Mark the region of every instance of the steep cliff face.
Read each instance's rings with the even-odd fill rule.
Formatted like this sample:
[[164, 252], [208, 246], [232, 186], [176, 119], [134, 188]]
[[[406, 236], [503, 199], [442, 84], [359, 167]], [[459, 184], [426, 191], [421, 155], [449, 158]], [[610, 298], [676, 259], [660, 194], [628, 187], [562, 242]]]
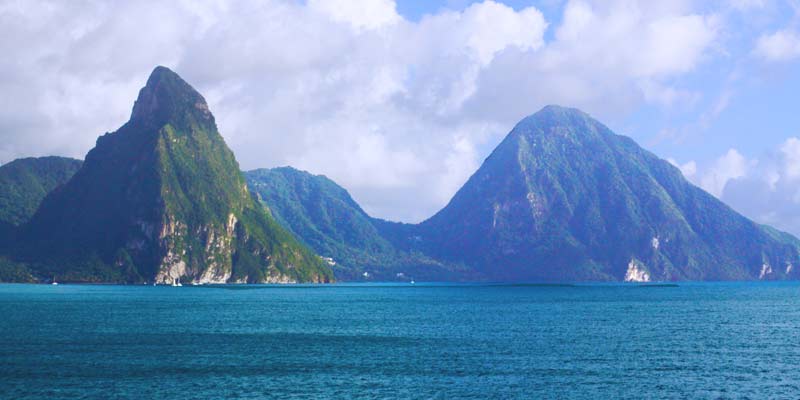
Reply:
[[234, 156], [219, 133], [214, 119], [203, 97], [175, 73], [164, 67], [157, 67], [153, 72], [136, 100], [130, 120], [117, 131], [100, 137], [95, 148], [89, 152], [83, 166], [69, 183], [49, 195], [22, 234], [28, 248], [25, 257], [39, 259], [47, 265], [63, 264], [77, 276], [92, 277], [91, 269], [101, 265], [109, 266], [107, 273], [118, 274], [121, 280], [171, 283], [178, 280], [200, 283], [247, 282], [321, 282], [332, 280], [332, 272], [320, 259], [274, 222], [263, 207], [251, 196]]

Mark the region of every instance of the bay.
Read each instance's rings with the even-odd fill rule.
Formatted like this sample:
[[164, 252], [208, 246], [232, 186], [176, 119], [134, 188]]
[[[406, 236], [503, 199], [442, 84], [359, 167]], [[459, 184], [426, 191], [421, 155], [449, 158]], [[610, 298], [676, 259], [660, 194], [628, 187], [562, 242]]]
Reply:
[[796, 398], [800, 396], [800, 283], [683, 283], [676, 285], [627, 285], [370, 284], [167, 287], [95, 285], [0, 285], [0, 399], [129, 399], [388, 398], [441, 399], [466, 398]]

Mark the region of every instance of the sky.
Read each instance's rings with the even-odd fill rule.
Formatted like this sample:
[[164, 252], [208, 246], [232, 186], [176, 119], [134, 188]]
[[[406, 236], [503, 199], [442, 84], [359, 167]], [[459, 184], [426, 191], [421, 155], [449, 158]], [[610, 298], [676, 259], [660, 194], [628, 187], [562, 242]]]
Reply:
[[107, 1], [70, 1], [0, 0], [0, 125], [0, 163], [22, 157], [52, 155], [82, 158], [101, 134], [115, 130], [128, 119], [135, 97], [156, 64], [175, 70], [206, 97], [223, 136], [245, 170], [289, 165], [329, 177], [341, 185], [374, 217], [418, 223], [442, 208], [518, 121], [551, 103], [579, 108], [680, 168], [686, 177], [752, 219], [800, 236], [800, 0], [661, 1], [525, 0], [502, 1], [424, 0]]

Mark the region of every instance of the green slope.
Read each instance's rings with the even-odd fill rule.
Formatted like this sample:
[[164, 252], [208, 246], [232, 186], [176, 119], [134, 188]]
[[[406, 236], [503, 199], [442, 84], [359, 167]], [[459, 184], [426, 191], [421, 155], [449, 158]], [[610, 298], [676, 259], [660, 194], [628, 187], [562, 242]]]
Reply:
[[19, 159], [0, 166], [0, 222], [17, 226], [28, 221], [35, 212], [46, 195], [55, 188], [67, 182], [81, 166], [82, 161], [68, 158], [52, 156], [48, 157]]
[[164, 67], [157, 67], [136, 100], [130, 120], [117, 131], [103, 135], [88, 154], [82, 167], [68, 183], [47, 196], [30, 222], [23, 227], [17, 258], [33, 264], [38, 274], [64, 276], [63, 280], [117, 281], [200, 282], [322, 282], [332, 280], [332, 272], [319, 258], [278, 225], [250, 194], [233, 154], [225, 143], [203, 97], [175, 73]]
[[12, 162], [0, 169], [7, 206], [0, 207], [9, 223], [2, 231], [10, 258], [0, 258], [0, 281], [28, 281], [58, 275], [68, 279], [102, 281], [181, 280], [201, 282], [331, 281], [332, 270], [306, 247], [334, 260], [333, 270], [341, 280], [362, 280], [364, 271], [374, 280], [499, 280], [503, 281], [718, 280], [798, 279], [800, 259], [800, 242], [792, 235], [752, 222], [707, 193], [689, 183], [676, 168], [578, 110], [550, 106], [520, 122], [441, 212], [420, 224], [402, 224], [370, 218], [345, 190], [329, 179], [287, 167], [239, 173], [235, 159], [223, 141], [203, 98], [171, 71], [157, 67], [137, 101], [131, 120], [116, 132], [102, 136], [74, 178], [48, 195], [30, 223], [15, 232], [7, 227], [24, 221], [47, 191], [65, 181], [80, 162], [60, 160]]
[[281, 168], [253, 170], [245, 173], [250, 188], [269, 208], [276, 220], [294, 233], [319, 254], [333, 259], [333, 268], [339, 279], [354, 280], [372, 279], [377, 280], [441, 279], [459, 279], [460, 275], [445, 265], [420, 254], [398, 251], [378, 233], [373, 221], [351, 197], [347, 191], [326, 177], [311, 174], [288, 167]]
[[678, 169], [641, 148], [631, 139], [617, 135], [579, 110], [550, 106], [519, 123], [442, 211], [416, 227], [386, 226], [383, 233], [400, 248], [415, 249], [441, 260], [464, 263], [495, 280], [618, 280], [647, 277], [652, 280], [797, 279], [798, 249], [800, 243], [796, 238], [758, 225], [740, 215], [712, 196], [686, 181]]

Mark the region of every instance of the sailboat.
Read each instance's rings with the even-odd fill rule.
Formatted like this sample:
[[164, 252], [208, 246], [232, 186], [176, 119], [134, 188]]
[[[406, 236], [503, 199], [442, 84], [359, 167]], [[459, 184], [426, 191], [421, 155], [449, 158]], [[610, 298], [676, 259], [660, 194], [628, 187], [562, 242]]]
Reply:
[[52, 285], [58, 285], [58, 283], [55, 278], [55, 276], [54, 276], [52, 281], [51, 284]]

